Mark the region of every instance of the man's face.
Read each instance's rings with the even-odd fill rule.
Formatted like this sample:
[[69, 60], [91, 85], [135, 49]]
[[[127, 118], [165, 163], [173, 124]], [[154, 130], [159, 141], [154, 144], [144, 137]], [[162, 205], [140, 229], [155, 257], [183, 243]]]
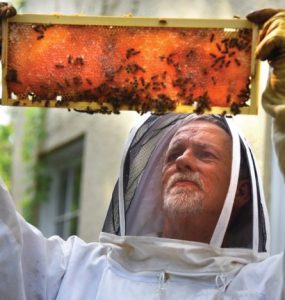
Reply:
[[180, 128], [172, 139], [166, 154], [166, 158], [162, 174], [162, 186], [163, 208], [167, 215], [178, 216], [191, 216], [202, 213], [219, 216], [227, 193], [230, 180], [231, 168], [231, 160], [232, 156], [231, 152], [232, 144], [230, 136], [220, 127], [206, 121], [194, 121]]

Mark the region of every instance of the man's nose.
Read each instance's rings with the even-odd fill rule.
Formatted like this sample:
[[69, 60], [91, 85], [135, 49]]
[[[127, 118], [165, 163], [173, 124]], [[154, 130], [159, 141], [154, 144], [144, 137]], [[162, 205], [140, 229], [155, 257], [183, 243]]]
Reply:
[[182, 153], [176, 160], [176, 166], [179, 171], [183, 171], [187, 170], [196, 171], [196, 160], [191, 150], [192, 149], [188, 149]]

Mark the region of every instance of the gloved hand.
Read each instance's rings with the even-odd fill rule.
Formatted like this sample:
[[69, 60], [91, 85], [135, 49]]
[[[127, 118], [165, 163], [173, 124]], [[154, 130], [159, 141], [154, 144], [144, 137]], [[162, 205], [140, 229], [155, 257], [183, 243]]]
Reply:
[[15, 8], [10, 4], [6, 2], [0, 2], [0, 20], [4, 19], [5, 18], [11, 17], [15, 15], [16, 15], [17, 12]]
[[0, 60], [2, 56], [2, 33], [1, 20], [7, 18], [14, 16], [17, 12], [15, 8], [10, 4], [6, 2], [0, 2]]
[[284, 176], [285, 176], [285, 10], [266, 9], [258, 11], [252, 13], [247, 16], [248, 20], [262, 26], [259, 43], [256, 50], [256, 57], [262, 60], [267, 60], [272, 68], [272, 72], [269, 77], [267, 86], [262, 96], [262, 103], [264, 108], [274, 119], [274, 140], [279, 161], [280, 166]]

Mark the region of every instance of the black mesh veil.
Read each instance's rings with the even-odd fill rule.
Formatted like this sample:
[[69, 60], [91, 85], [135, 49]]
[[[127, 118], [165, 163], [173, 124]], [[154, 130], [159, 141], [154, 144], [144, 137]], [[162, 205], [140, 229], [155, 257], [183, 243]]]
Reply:
[[[151, 115], [140, 127], [134, 130], [132, 134], [122, 162], [120, 178], [117, 183], [114, 190], [102, 231], [118, 235], [157, 235], [163, 221], [161, 215], [156, 212], [160, 210], [156, 200], [160, 195], [160, 178], [165, 153], [171, 139], [180, 126], [189, 122], [202, 118], [209, 119], [207, 116], [203, 116], [180, 114], [169, 114], [161, 116]], [[250, 178], [252, 191], [252, 199], [256, 193], [257, 204], [255, 205], [250, 201], [240, 213], [237, 222], [229, 222], [227, 226], [223, 247], [253, 248], [254, 232], [256, 229], [254, 215], [257, 214], [258, 224], [258, 251], [262, 252], [266, 251], [268, 240], [267, 231], [267, 212], [264, 205], [263, 192], [260, 186], [260, 179], [259, 179], [252, 153], [244, 138], [240, 135], [239, 139], [241, 158], [242, 156], [239, 177], [246, 175]], [[208, 121], [216, 124], [221, 127], [231, 136], [232, 134], [225, 117], [220, 115], [212, 115]], [[125, 228], [122, 231], [120, 217], [124, 219]], [[120, 211], [120, 197], [123, 202], [124, 212]], [[137, 214], [137, 212], [144, 210], [144, 214]]]
[[[126, 154], [125, 160], [122, 166], [124, 175], [123, 179], [123, 190], [125, 206], [125, 212], [127, 213], [138, 185], [139, 180], [152, 153], [157, 144], [164, 135], [166, 131], [170, 130], [177, 122], [184, 119], [187, 115], [180, 115], [172, 114], [166, 119], [162, 116], [152, 115], [139, 127], [135, 134]], [[113, 192], [111, 202], [107, 214], [103, 228], [103, 231], [119, 235], [121, 234], [120, 227], [119, 200], [119, 179], [116, 184]]]

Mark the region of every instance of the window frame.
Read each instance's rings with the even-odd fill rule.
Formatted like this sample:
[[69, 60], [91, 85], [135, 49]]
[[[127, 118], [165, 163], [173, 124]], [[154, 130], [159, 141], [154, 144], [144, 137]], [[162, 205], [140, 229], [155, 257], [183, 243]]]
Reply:
[[[50, 186], [46, 201], [41, 204], [39, 214], [39, 222], [38, 227], [46, 236], [59, 235], [65, 239], [79, 231], [80, 215], [80, 207], [82, 188], [83, 161], [84, 138], [81, 137], [60, 147], [49, 153], [45, 154], [42, 158], [47, 167], [47, 172], [51, 179]], [[78, 209], [72, 212], [72, 208], [74, 193], [74, 186], [72, 186], [78, 167], [80, 168], [79, 175], [80, 173], [78, 197]], [[66, 185], [67, 189], [61, 194], [60, 188], [62, 183], [61, 176], [63, 172], [67, 172], [68, 176]], [[60, 209], [59, 202], [63, 200], [62, 196], [65, 192], [65, 199], [68, 202], [63, 205], [65, 212], [61, 214]], [[77, 232], [71, 232], [71, 223], [74, 218], [77, 218]], [[59, 226], [60, 221], [63, 225], [63, 229], [60, 233]]]

